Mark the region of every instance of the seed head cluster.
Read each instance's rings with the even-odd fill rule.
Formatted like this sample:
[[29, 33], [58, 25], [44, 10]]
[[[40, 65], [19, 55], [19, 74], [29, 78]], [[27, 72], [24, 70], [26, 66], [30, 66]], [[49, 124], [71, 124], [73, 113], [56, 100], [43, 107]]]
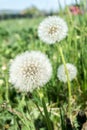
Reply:
[[41, 40], [46, 43], [51, 44], [55, 44], [53, 43], [58, 42], [65, 38], [67, 36], [68, 28], [66, 22], [61, 18], [57, 16], [50, 16], [46, 18], [40, 23], [38, 30], [38, 35]]
[[[73, 64], [67, 63], [66, 66], [68, 72], [69, 78], [70, 82], [71, 81], [76, 77], [77, 73], [77, 69]], [[67, 83], [67, 75], [66, 74], [64, 65], [60, 65], [57, 72], [57, 76], [59, 80], [65, 83], [66, 81]]]
[[51, 77], [52, 73], [52, 67], [50, 62], [46, 55], [42, 53], [39, 51], [33, 51], [29, 52], [26, 52], [19, 55], [14, 59], [10, 67], [10, 80], [11, 82], [14, 86], [15, 87], [21, 91], [30, 91], [30, 92], [34, 90], [35, 88], [40, 87], [41, 87], [49, 81]]

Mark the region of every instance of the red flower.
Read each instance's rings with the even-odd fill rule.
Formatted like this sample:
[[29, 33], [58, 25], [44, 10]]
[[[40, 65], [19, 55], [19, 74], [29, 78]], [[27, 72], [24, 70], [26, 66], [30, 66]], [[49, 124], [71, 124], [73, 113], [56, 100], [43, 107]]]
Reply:
[[77, 6], [70, 6], [69, 8], [70, 12], [74, 15], [82, 14], [83, 13], [81, 9], [80, 11], [80, 8]]

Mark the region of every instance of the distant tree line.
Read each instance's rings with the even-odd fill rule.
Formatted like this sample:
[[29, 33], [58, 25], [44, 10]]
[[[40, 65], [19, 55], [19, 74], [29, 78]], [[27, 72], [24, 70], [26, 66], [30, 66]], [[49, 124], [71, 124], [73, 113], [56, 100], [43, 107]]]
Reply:
[[3, 14], [5, 15], [0, 15], [0, 20], [10, 19], [23, 18], [29, 18], [27, 17], [32, 18], [33, 16], [34, 15], [24, 14], [20, 15], [22, 14]]
[[35, 17], [44, 16], [52, 15], [53, 13], [51, 10], [48, 14], [48, 12], [38, 10], [36, 7], [30, 7], [32, 8], [28, 8], [24, 10], [17, 13], [8, 12], [10, 13], [5, 12], [0, 14], [0, 20], [12, 19], [21, 18], [31, 18]]

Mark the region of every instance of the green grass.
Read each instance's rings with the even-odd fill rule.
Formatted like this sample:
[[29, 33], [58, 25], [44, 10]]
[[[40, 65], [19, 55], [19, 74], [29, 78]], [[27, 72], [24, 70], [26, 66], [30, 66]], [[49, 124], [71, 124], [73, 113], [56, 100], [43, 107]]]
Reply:
[[12, 19], [8, 20], [4, 20], [0, 21], [0, 27], [3, 27], [7, 29], [8, 30], [12, 31], [16, 30], [14, 31], [18, 30], [23, 29], [21, 28], [26, 28], [26, 29], [30, 27], [35, 27], [33, 28], [37, 27], [37, 26], [39, 22], [39, 20], [40, 22], [43, 17], [40, 17], [40, 19], [39, 17], [37, 21], [37, 18], [29, 18], [23, 19], [25, 18], [10, 20]]
[[[42, 111], [43, 114], [43, 109], [42, 102], [39, 97], [36, 90], [31, 94], [27, 93], [24, 95], [17, 90], [15, 90], [11, 84], [9, 82], [9, 67], [12, 60], [18, 54], [28, 50], [28, 51], [33, 50], [39, 50], [48, 55], [53, 67], [53, 74], [51, 79], [49, 83], [39, 90], [37, 91], [42, 91], [45, 96], [45, 101], [50, 115], [50, 119], [51, 119], [54, 125], [54, 130], [61, 130], [60, 125], [61, 119], [60, 112], [59, 108], [63, 107], [65, 115], [67, 113], [68, 99], [68, 95], [67, 84], [61, 83], [57, 78], [57, 69], [60, 64], [62, 64], [62, 60], [59, 52], [57, 48], [58, 44], [61, 44], [63, 51], [65, 61], [73, 64], [76, 66], [78, 71], [77, 80], [73, 80], [71, 83], [72, 97], [72, 120], [74, 123], [74, 113], [76, 113], [81, 109], [85, 111], [87, 108], [87, 54], [87, 14], [75, 16], [72, 16], [68, 14], [65, 15], [61, 14], [61, 17], [65, 19], [68, 25], [69, 30], [67, 38], [66, 38], [62, 41], [60, 43], [56, 43], [56, 45], [50, 45], [50, 46], [44, 43], [38, 38], [37, 30], [39, 23], [45, 18], [24, 19], [8, 20], [4, 21], [0, 21], [0, 129], [2, 130], [6, 129], [7, 130], [20, 130], [20, 128], [23, 130], [35, 130], [34, 125], [35, 119], [37, 119], [39, 115], [41, 120], [42, 118], [39, 111], [38, 106]], [[36, 107], [35, 103], [39, 105]], [[52, 111], [50, 111], [50, 108], [52, 108]], [[37, 125], [41, 125], [38, 122]], [[47, 130], [44, 127], [43, 130]]]

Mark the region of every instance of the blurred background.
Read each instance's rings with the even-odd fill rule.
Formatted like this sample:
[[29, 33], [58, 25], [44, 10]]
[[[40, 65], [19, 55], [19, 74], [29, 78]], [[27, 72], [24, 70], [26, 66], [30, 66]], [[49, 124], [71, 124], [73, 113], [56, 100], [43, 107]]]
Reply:
[[[25, 0], [27, 1], [21, 0], [14, 0], [16, 1], [8, 0], [0, 0], [0, 19], [6, 19], [20, 17], [31, 17], [46, 15], [51, 15], [53, 13], [58, 13], [59, 10], [62, 9], [64, 10], [66, 7], [67, 6], [75, 5], [79, 5], [79, 3], [83, 3], [84, 0], [43, 0], [45, 1], [39, 0]], [[73, 10], [74, 10], [75, 13], [75, 9], [70, 9]], [[85, 4], [87, 3], [86, 1]]]

